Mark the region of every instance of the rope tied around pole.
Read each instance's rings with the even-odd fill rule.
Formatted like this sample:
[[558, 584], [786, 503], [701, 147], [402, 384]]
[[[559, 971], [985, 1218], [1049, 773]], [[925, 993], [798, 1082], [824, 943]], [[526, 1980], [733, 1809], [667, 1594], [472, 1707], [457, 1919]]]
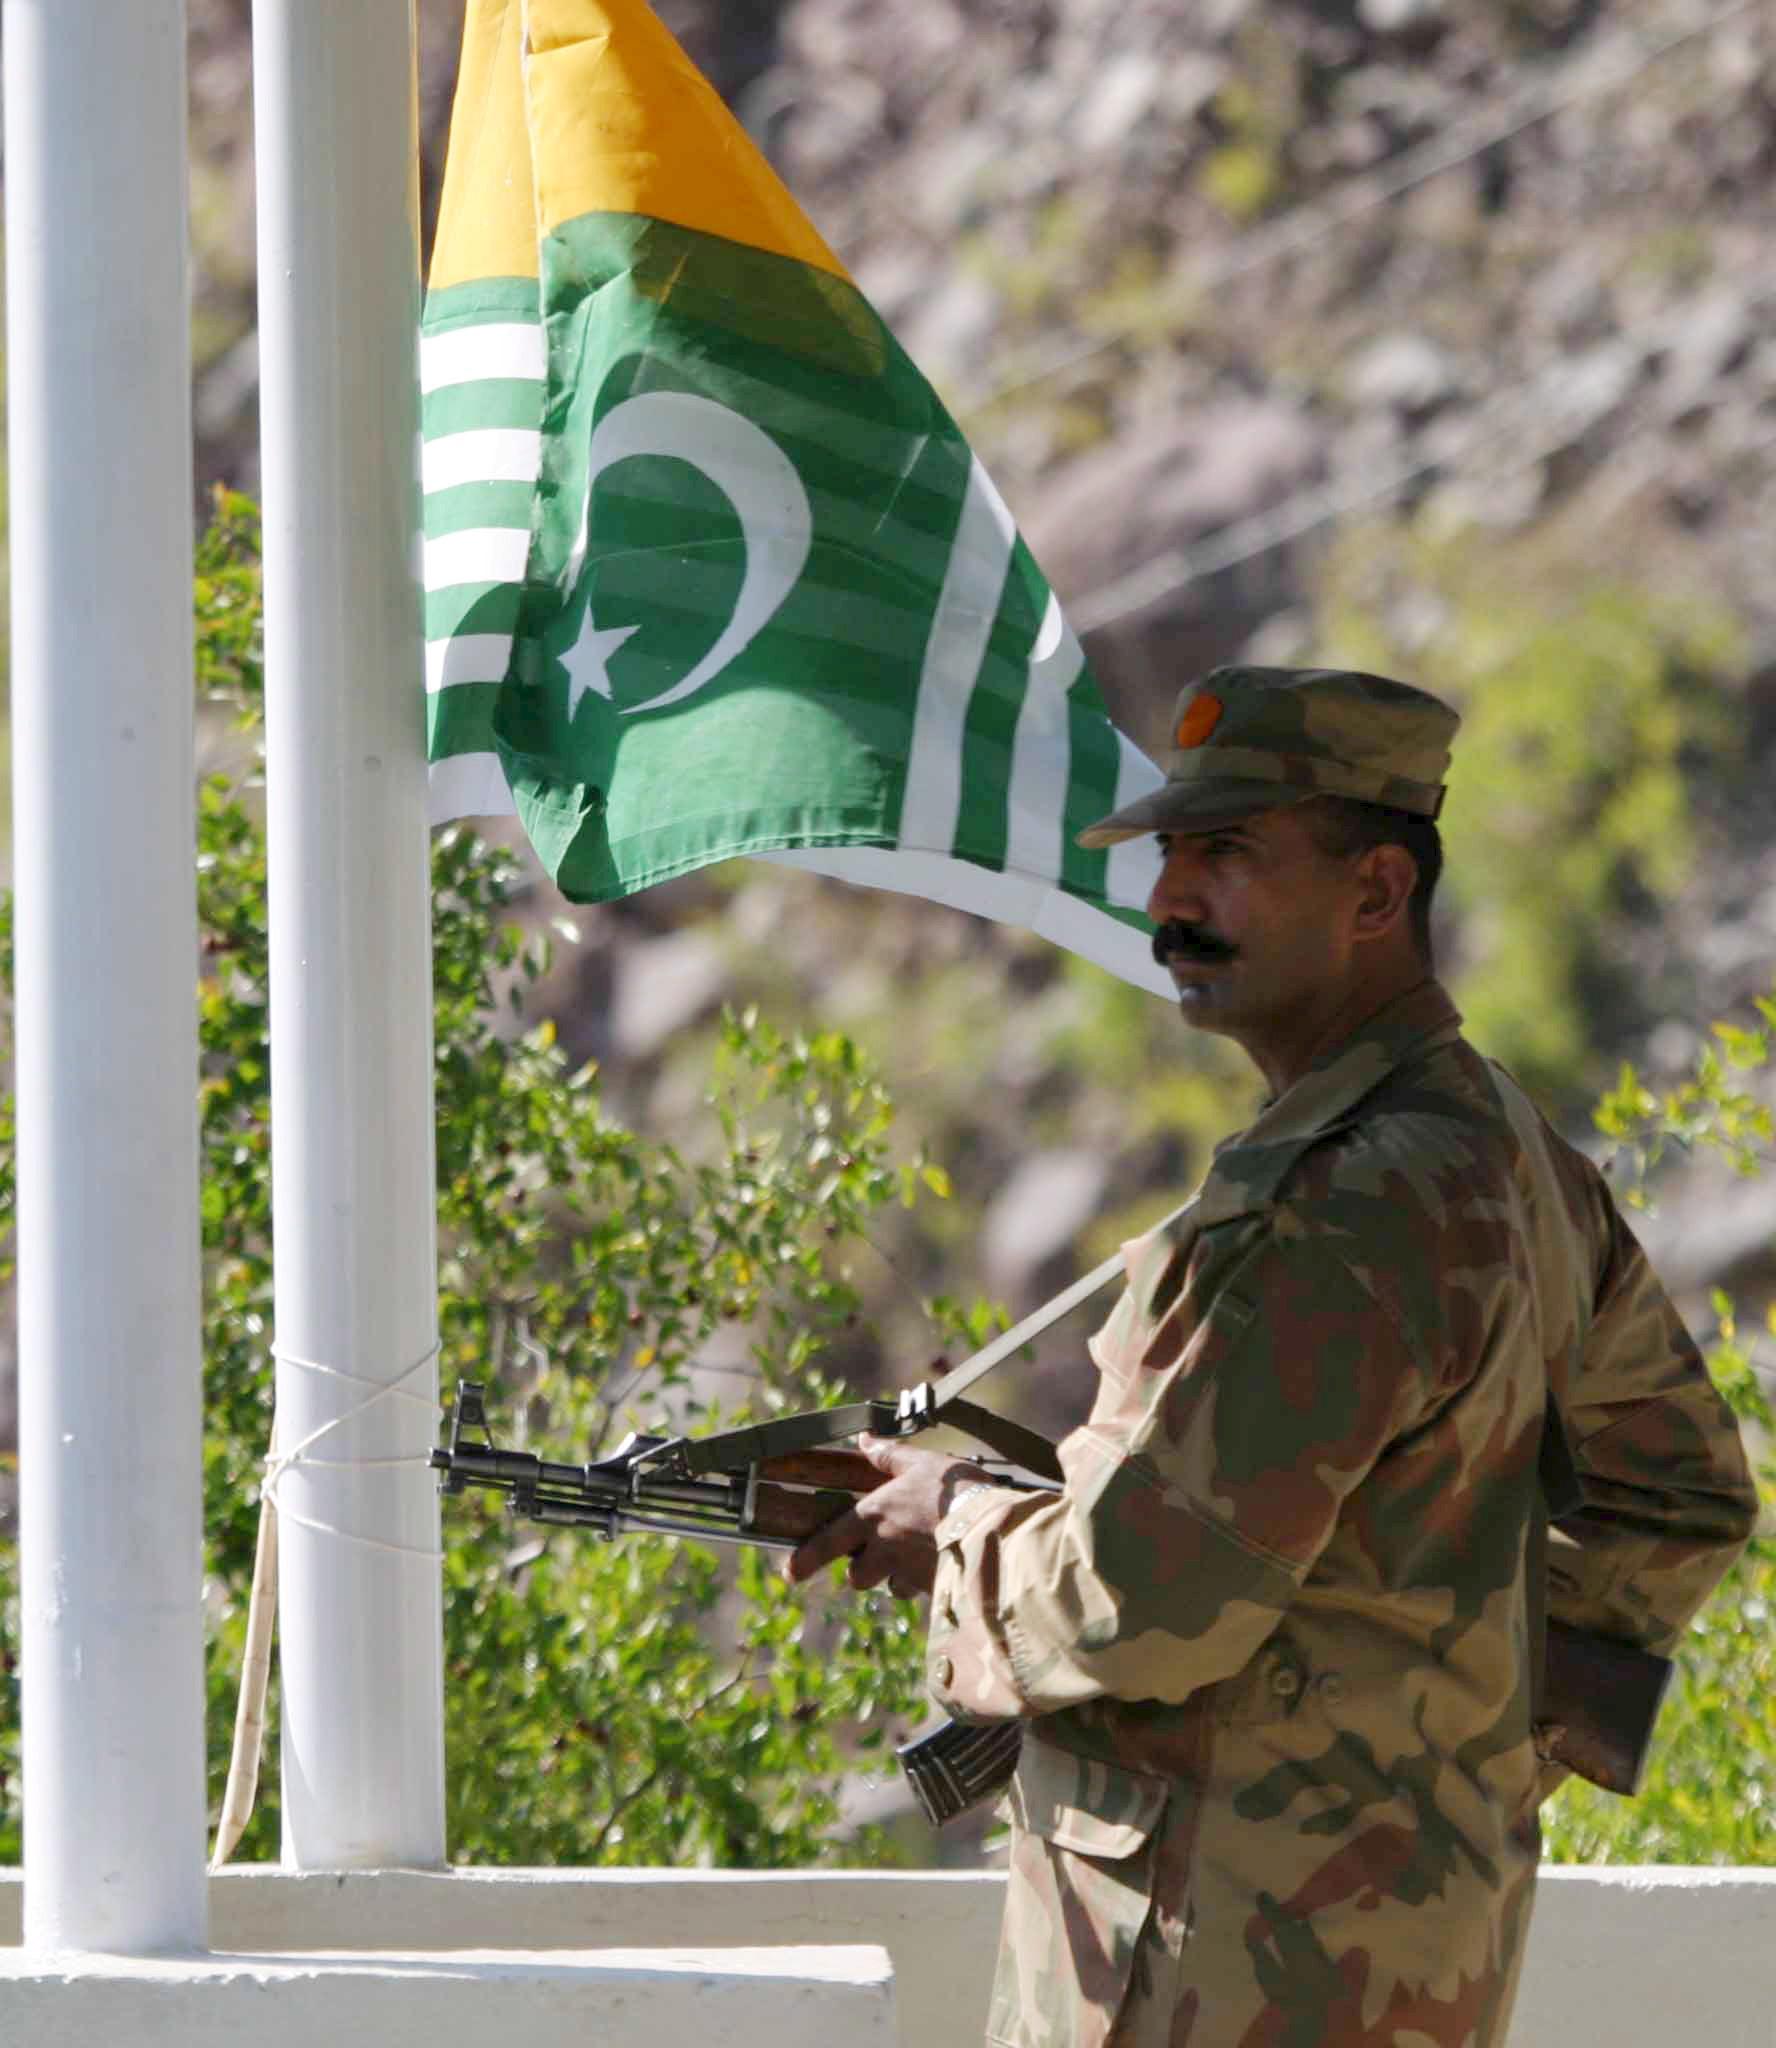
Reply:
[[313, 1430], [287, 1451], [279, 1449], [275, 1411], [261, 1492], [261, 1508], [230, 1763], [209, 1868], [220, 1869], [239, 1842], [255, 1807], [263, 1748], [264, 1712], [269, 1682], [277, 1597], [279, 1516], [313, 1531], [430, 1562], [441, 1552], [367, 1537], [295, 1512], [277, 1498], [283, 1475], [298, 1464], [335, 1471], [429, 1464], [429, 1457], [416, 1454], [369, 1458], [315, 1458], [312, 1446], [389, 1395], [415, 1402], [435, 1417], [438, 1403], [406, 1384], [438, 1358], [441, 1345], [437, 1341], [392, 1381], [382, 1382], [272, 1347], [272, 1357], [280, 1363], [370, 1389], [363, 1399]]
[[286, 1473], [299, 1465], [318, 1470], [352, 1471], [429, 1465], [429, 1452], [376, 1457], [313, 1457], [312, 1447], [391, 1396], [417, 1403], [434, 1420], [439, 1412], [437, 1402], [406, 1384], [437, 1360], [441, 1346], [436, 1340], [420, 1357], [392, 1380], [380, 1381], [321, 1362], [301, 1357], [273, 1345], [272, 1356], [279, 1363], [370, 1390], [361, 1400], [325, 1421], [284, 1452], [274, 1447], [266, 1456], [262, 1496], [287, 1523], [374, 1549], [433, 1562], [440, 1560], [441, 1549], [403, 1544], [349, 1530], [297, 1512], [282, 1500], [282, 1482]]

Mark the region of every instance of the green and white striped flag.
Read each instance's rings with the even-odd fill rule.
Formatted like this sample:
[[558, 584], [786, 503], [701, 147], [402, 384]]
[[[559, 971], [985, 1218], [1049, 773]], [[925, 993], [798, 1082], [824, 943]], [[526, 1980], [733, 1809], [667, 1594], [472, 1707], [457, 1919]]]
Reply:
[[1076, 641], [997, 492], [934, 394], [729, 115], [641, 0], [472, 0], [422, 346], [429, 714], [435, 817], [516, 810], [543, 863], [569, 898], [604, 901], [734, 854], [762, 855], [1024, 925], [1162, 995], [1142, 908], [1158, 866], [1153, 841], [1080, 850], [1074, 832], [1160, 782], [1159, 770], [1111, 726]]

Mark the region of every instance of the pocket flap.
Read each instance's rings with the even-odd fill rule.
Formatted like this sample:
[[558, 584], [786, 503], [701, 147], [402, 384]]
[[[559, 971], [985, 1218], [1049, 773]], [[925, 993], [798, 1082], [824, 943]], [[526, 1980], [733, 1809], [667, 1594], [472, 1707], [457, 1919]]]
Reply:
[[1165, 1780], [1123, 1766], [1078, 1757], [1026, 1735], [1008, 1798], [1012, 1816], [1024, 1830], [1065, 1849], [1111, 1861], [1134, 1855], [1150, 1838], [1164, 1810], [1169, 1789]]

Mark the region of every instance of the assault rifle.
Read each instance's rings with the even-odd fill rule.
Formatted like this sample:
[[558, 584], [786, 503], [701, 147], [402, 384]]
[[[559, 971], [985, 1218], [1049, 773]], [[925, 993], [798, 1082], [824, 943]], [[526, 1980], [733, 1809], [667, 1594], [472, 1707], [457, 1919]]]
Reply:
[[[1105, 1283], [1120, 1263], [1115, 1258], [944, 1377], [901, 1394], [772, 1420], [699, 1438], [631, 1433], [607, 1458], [576, 1465], [501, 1449], [491, 1440], [482, 1383], [460, 1384], [448, 1443], [430, 1454], [446, 1494], [477, 1485], [505, 1494], [515, 1516], [548, 1525], [588, 1527], [608, 1540], [633, 1529], [790, 1551], [881, 1480], [860, 1483], [859, 1460], [831, 1447], [865, 1430], [884, 1438], [910, 1437], [941, 1422], [960, 1428], [995, 1451], [1003, 1468], [991, 1473], [995, 1484], [1055, 1491], [1061, 1478], [1053, 1444], [1034, 1432], [960, 1397], [965, 1389], [1018, 1346]], [[1642, 1648], [1548, 1621], [1538, 1679], [1534, 1737], [1539, 1756], [1620, 1795], [1636, 1792], [1672, 1665]], [[1004, 1786], [1015, 1769], [1024, 1724], [1017, 1721], [971, 1724], [948, 1720], [896, 1752], [912, 1790], [931, 1824], [940, 1825]], [[1551, 1401], [1545, 1414], [1539, 1467], [1545, 1517], [1556, 1525], [1584, 1503], [1561, 1418]]]
[[[1118, 1252], [938, 1379], [904, 1391], [893, 1401], [878, 1399], [793, 1416], [696, 1439], [631, 1434], [608, 1458], [581, 1465], [554, 1463], [497, 1448], [489, 1434], [482, 1384], [461, 1383], [448, 1443], [431, 1453], [446, 1493], [474, 1485], [502, 1491], [521, 1518], [558, 1525], [589, 1526], [607, 1538], [633, 1528], [790, 1550], [848, 1506], [858, 1490], [856, 1458], [831, 1456], [830, 1446], [865, 1431], [887, 1438], [905, 1438], [940, 1423], [960, 1428], [1043, 1487], [1058, 1487], [1062, 1475], [1052, 1442], [963, 1397], [978, 1380], [1117, 1278], [1124, 1268]], [[920, 1807], [935, 1827], [1006, 1785], [1015, 1768], [1023, 1731], [1021, 1721], [970, 1724], [947, 1720], [896, 1752]], [[994, 1484], [1030, 1485], [1010, 1471], [994, 1472]], [[483, 1443], [464, 1442], [464, 1430], [480, 1430]]]
[[[910, 1436], [940, 1420], [979, 1436], [1008, 1459], [1044, 1475], [1032, 1480], [1000, 1461], [978, 1459], [997, 1485], [1052, 1492], [1059, 1477], [1052, 1444], [1016, 1424], [965, 1401], [932, 1404], [928, 1385], [890, 1401], [878, 1400], [786, 1417], [700, 1438], [631, 1433], [605, 1458], [574, 1465], [497, 1447], [487, 1419], [484, 1384], [465, 1381], [459, 1384], [447, 1443], [430, 1453], [444, 1493], [457, 1494], [472, 1486], [502, 1493], [515, 1517], [547, 1525], [587, 1528], [607, 1540], [636, 1529], [790, 1552], [886, 1475], [860, 1485], [858, 1456], [830, 1446], [865, 1429], [883, 1437]], [[914, 1796], [934, 1827], [1005, 1786], [1016, 1766], [1023, 1724], [1013, 1721], [974, 1725], [947, 1720], [896, 1752]]]

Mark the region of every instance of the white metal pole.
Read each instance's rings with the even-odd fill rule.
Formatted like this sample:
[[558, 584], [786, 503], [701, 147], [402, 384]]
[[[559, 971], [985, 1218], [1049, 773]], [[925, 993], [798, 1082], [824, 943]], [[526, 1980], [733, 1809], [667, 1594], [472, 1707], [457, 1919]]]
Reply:
[[184, 0], [5, 0], [3, 11], [17, 1039], [25, 1941], [33, 1948], [134, 1953], [205, 1946], [200, 1334], [191, 607], [192, 492], [186, 245]]
[[278, 1478], [283, 1862], [299, 1869], [441, 1864], [444, 1855], [440, 1592], [437, 1493], [425, 1462], [437, 1418], [429, 907], [418, 544], [416, 84], [411, 0], [255, 0], [254, 42], [265, 545], [270, 966], [279, 1446], [299, 1456]]

